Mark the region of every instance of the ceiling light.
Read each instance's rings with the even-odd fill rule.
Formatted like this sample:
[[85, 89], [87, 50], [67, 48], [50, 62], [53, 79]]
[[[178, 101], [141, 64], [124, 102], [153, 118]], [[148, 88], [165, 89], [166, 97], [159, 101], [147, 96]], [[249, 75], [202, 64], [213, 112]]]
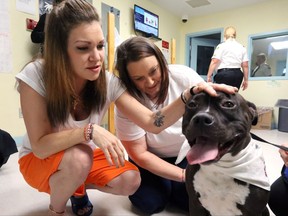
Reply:
[[275, 50], [286, 49], [288, 48], [288, 41], [281, 41], [279, 42], [272, 42], [271, 45]]

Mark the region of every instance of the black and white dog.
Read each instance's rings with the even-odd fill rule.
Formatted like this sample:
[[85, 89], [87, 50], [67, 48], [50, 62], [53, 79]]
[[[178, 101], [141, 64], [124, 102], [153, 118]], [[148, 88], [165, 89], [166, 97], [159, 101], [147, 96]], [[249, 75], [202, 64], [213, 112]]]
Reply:
[[212, 97], [205, 93], [196, 94], [187, 102], [185, 114], [183, 116], [182, 130], [190, 145], [190, 149], [186, 156], [189, 165], [186, 170], [186, 186], [189, 196], [189, 210], [191, 216], [234, 216], [238, 215], [249, 216], [257, 216], [270, 215], [266, 206], [268, 201], [270, 186], [265, 167], [262, 151], [255, 141], [251, 139], [250, 132], [252, 123], [257, 118], [257, 114], [255, 105], [247, 101], [239, 94], [226, 94], [218, 91], [219, 97]]

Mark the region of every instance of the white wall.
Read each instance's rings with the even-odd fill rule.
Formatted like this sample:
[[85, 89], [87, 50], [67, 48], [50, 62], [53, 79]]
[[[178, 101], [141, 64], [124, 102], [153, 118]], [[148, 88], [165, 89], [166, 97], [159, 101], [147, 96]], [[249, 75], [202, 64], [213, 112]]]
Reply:
[[25, 130], [24, 128], [23, 119], [19, 118], [19, 109], [20, 105], [19, 100], [19, 96], [18, 92], [14, 89], [15, 81], [15, 74], [30, 60], [32, 56], [36, 51], [36, 47], [32, 45], [30, 38], [30, 32], [26, 31], [26, 18], [32, 18], [38, 21], [38, 16], [34, 16], [22, 12], [16, 11], [16, 1], [9, 1], [9, 14], [11, 35], [12, 57], [13, 69], [12, 73], [0, 73], [0, 90], [1, 88], [0, 97], [0, 128], [9, 132], [14, 136], [22, 136]]

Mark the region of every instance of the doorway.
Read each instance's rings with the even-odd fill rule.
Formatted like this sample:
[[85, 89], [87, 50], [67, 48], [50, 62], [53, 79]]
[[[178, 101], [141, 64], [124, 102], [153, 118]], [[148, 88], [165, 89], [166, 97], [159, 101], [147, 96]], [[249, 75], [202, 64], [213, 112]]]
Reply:
[[187, 65], [193, 69], [205, 80], [206, 80], [206, 78], [212, 56], [216, 47], [220, 42], [221, 44], [222, 33], [223, 35], [223, 29], [218, 29], [213, 31], [197, 33], [186, 36], [186, 47], [190, 48], [186, 50], [186, 54]]

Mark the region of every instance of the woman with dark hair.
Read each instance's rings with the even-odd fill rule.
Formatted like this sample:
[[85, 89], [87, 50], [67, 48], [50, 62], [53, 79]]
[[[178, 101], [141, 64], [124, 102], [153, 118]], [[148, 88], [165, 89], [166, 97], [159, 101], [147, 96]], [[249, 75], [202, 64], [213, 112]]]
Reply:
[[[188, 211], [188, 197], [185, 186], [185, 170], [187, 163], [185, 156], [179, 157], [176, 162], [178, 153], [181, 147], [188, 147], [188, 143], [182, 132], [182, 118], [175, 123], [158, 134], [151, 133], [144, 128], [139, 127], [133, 123], [127, 115], [117, 108], [115, 112], [115, 122], [117, 135], [121, 140], [127, 150], [130, 160], [139, 168], [141, 176], [141, 183], [139, 189], [133, 194], [128, 197], [134, 205], [145, 213], [152, 214], [162, 211], [169, 202], [177, 206], [184, 211]], [[146, 38], [142, 37], [133, 37], [123, 42], [117, 49], [116, 54], [116, 69], [123, 84], [131, 95], [153, 112], [156, 112], [163, 107], [173, 103], [176, 98], [190, 86], [199, 85], [192, 89], [192, 94], [199, 93], [201, 86], [208, 86], [195, 71], [188, 67], [181, 65], [168, 65], [161, 51], [153, 42]], [[187, 98], [182, 97], [185, 104]]]
[[[94, 6], [84, 0], [65, 0], [55, 6], [49, 15], [44, 45], [44, 59], [38, 59], [28, 64], [17, 76], [22, 111], [27, 132], [22, 147], [19, 152], [19, 160], [20, 170], [27, 183], [41, 192], [50, 194], [49, 215], [64, 215], [67, 202], [70, 198], [74, 215], [92, 215], [93, 207], [87, 196], [86, 189], [95, 189], [105, 192], [120, 195], [130, 195], [134, 193], [140, 184], [140, 177], [137, 167], [125, 160], [124, 148], [119, 139], [99, 125], [110, 104], [113, 100], [118, 109], [140, 126], [154, 133], [158, 133], [173, 123], [184, 114], [184, 105], [179, 96], [172, 105], [164, 108], [154, 113], [143, 106], [127, 93], [120, 83], [119, 79], [111, 73], [105, 71], [104, 59], [105, 55], [105, 41], [99, 16]], [[212, 86], [206, 86], [206, 91], [213, 95], [217, 94]], [[190, 96], [189, 87], [183, 92], [182, 97], [186, 98]], [[232, 92], [235, 90], [229, 87], [228, 91]]]

